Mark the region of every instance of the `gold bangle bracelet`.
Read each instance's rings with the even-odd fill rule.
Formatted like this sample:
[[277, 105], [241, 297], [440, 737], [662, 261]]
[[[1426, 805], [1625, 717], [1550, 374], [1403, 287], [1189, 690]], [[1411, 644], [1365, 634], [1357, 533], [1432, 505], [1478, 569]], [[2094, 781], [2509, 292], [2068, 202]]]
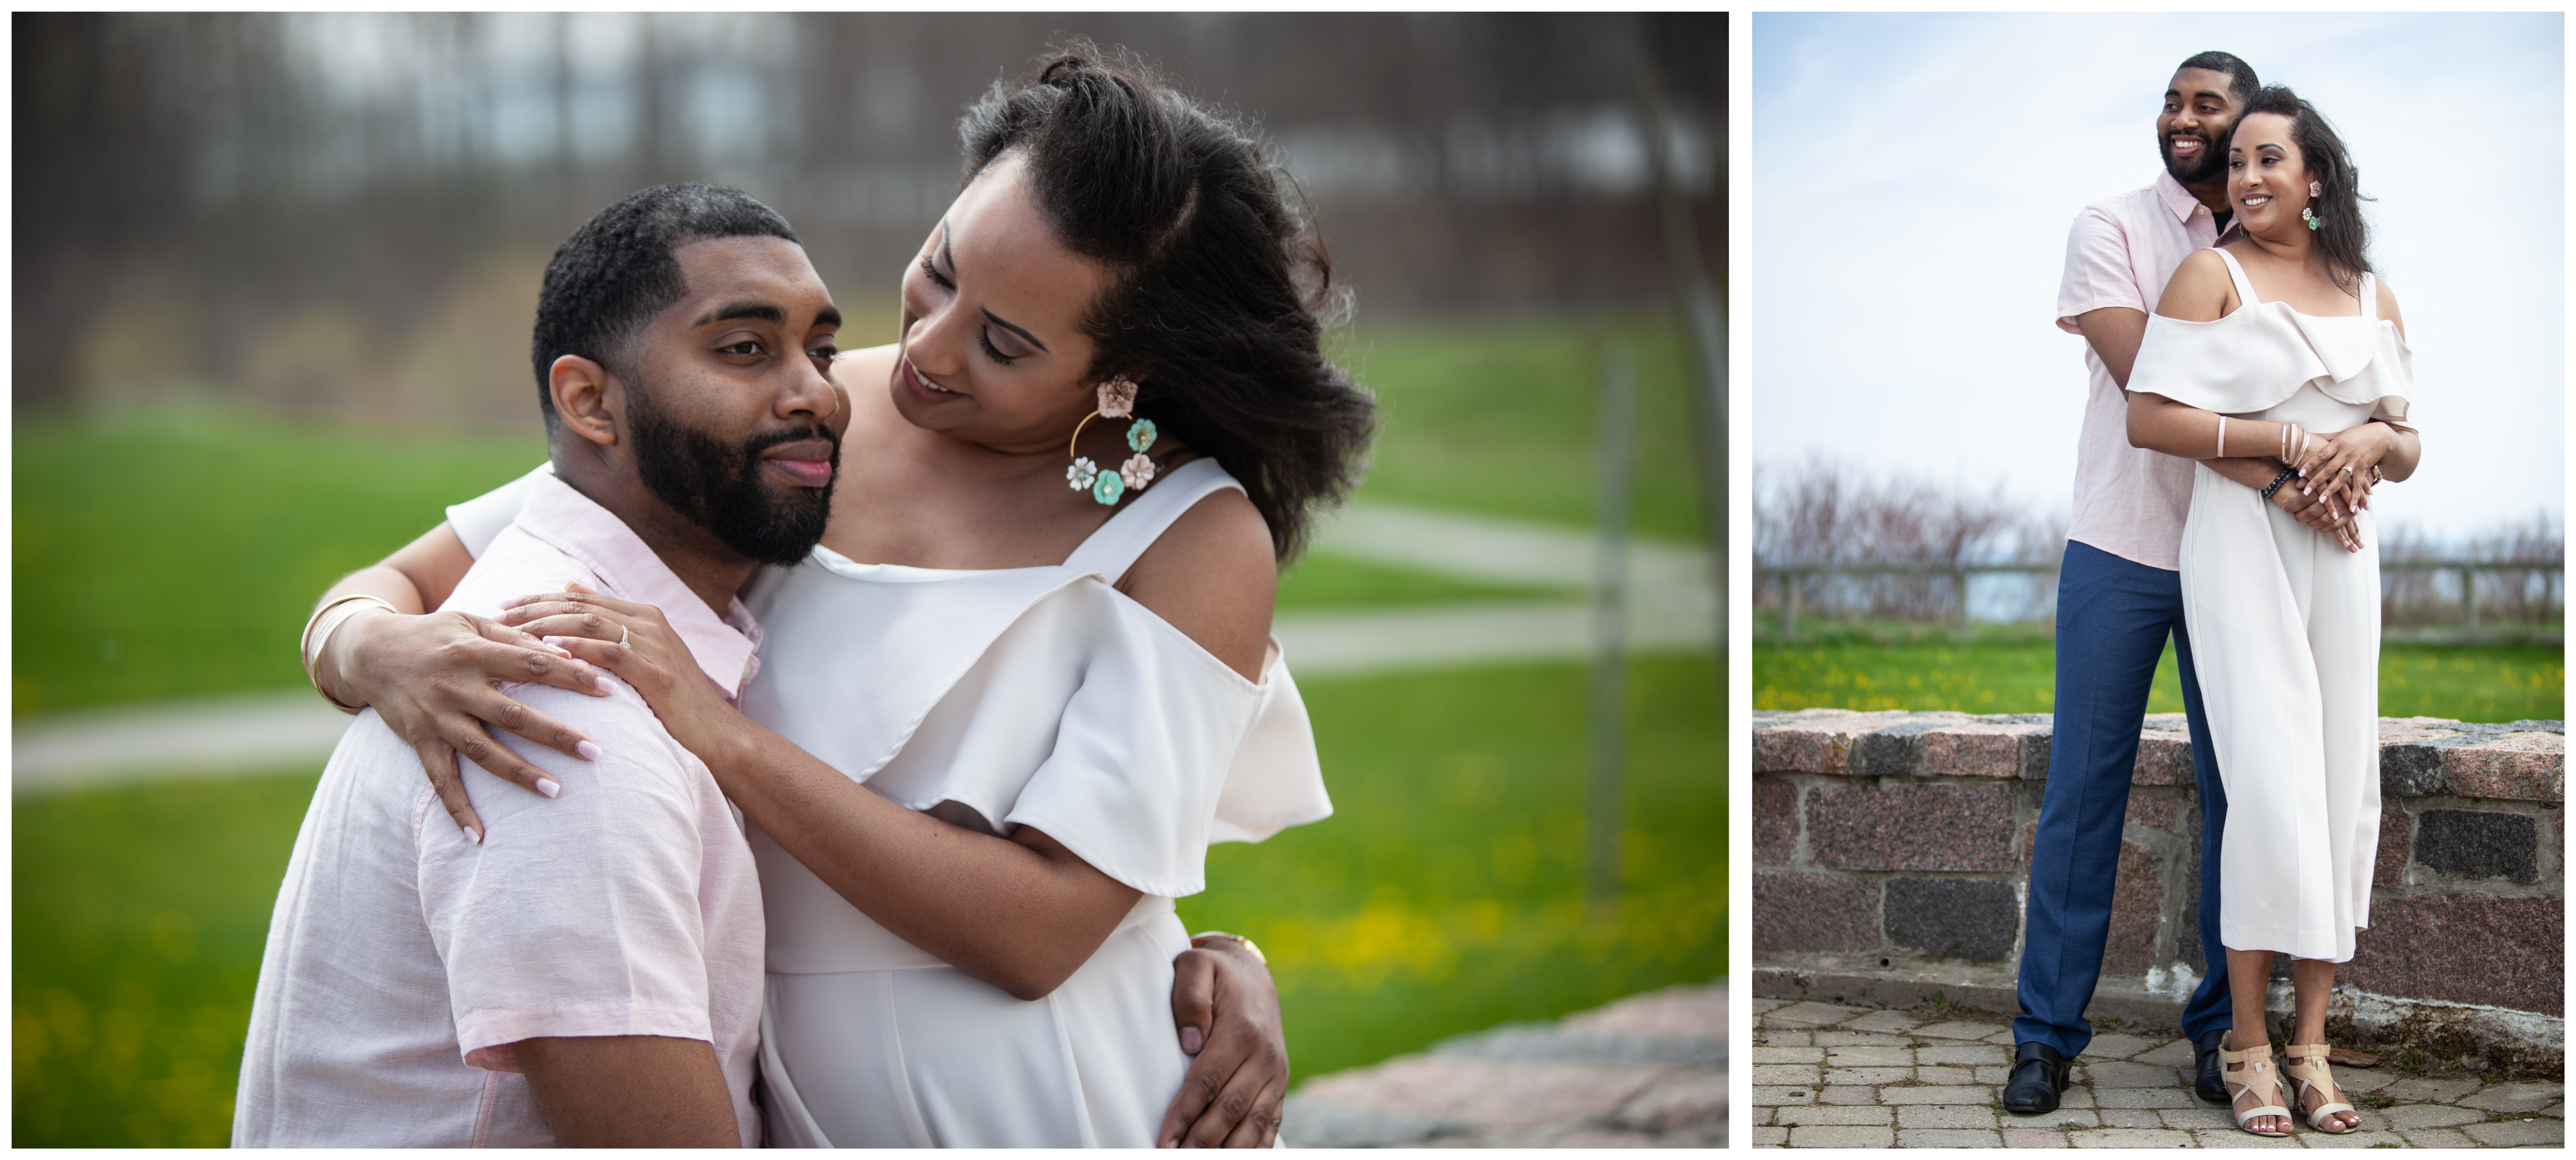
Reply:
[[[343, 712], [354, 715], [362, 711], [365, 706], [352, 706], [342, 703], [320, 688], [315, 670], [319, 654], [332, 634], [363, 608], [350, 609], [335, 616], [333, 611], [353, 603], [366, 603], [398, 615], [400, 611], [382, 598], [365, 594], [352, 594], [326, 603], [309, 618], [300, 641], [301, 662], [310, 686], [328, 702]], [[317, 636], [315, 631], [318, 624], [321, 630]]]

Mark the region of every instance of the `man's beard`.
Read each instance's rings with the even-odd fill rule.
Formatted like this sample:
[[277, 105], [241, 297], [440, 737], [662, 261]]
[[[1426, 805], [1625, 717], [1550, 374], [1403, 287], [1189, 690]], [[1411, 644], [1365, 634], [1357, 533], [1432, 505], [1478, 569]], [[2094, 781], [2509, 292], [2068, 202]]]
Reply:
[[831, 461], [837, 478], [840, 440], [820, 423], [806, 429], [771, 432], [730, 448], [703, 432], [670, 422], [650, 400], [652, 391], [640, 375], [626, 374], [628, 410], [641, 480], [657, 498], [739, 554], [768, 565], [792, 565], [804, 559], [819, 542], [829, 515], [832, 483], [782, 496], [772, 493], [760, 453], [782, 443], [821, 438], [832, 445]]
[[2199, 159], [2187, 167], [2174, 156], [2172, 149], [2172, 133], [2159, 133], [2158, 138], [2161, 157], [2169, 173], [2177, 181], [2186, 185], [2205, 182], [2215, 179], [2224, 172], [2225, 158], [2207, 134], [2198, 134], [2203, 143]]

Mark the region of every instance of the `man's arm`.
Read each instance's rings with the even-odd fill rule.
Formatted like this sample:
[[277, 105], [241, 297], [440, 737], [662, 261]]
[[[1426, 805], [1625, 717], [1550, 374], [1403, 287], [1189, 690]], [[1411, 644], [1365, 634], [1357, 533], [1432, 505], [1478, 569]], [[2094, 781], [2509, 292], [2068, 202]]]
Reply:
[[[2142, 341], [2148, 318], [2145, 312], [2123, 307], [2104, 307], [2077, 316], [2076, 324], [2090, 347], [2103, 362], [2117, 385], [2125, 389]], [[2268, 459], [2255, 457], [2201, 460], [2223, 477], [2259, 490], [2269, 485], [2280, 469]]]
[[706, 1041], [655, 1036], [531, 1038], [516, 1044], [518, 1059], [560, 1147], [740, 1147], [740, 1136], [726, 1083], [711, 1044]]
[[2077, 327], [2095, 354], [2104, 363], [2115, 383], [2125, 390], [2147, 323], [2146, 311], [2125, 307], [2103, 307], [2076, 316]]

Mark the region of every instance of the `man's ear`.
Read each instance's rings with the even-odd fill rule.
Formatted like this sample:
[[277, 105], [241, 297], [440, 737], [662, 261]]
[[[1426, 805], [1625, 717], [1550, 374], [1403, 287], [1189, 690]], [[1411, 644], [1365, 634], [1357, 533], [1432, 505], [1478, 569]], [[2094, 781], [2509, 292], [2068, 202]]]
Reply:
[[609, 398], [613, 394], [605, 368], [595, 361], [576, 355], [559, 356], [550, 368], [549, 391], [562, 427], [577, 437], [604, 447], [615, 445], [618, 441], [617, 416]]

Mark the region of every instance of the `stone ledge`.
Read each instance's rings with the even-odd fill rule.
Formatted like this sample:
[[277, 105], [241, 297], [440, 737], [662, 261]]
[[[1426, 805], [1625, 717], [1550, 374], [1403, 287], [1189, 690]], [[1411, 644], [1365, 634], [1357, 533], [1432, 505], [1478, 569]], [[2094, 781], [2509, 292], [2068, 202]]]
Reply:
[[[2054, 718], [2045, 714], [1969, 715], [1963, 713], [1810, 709], [1756, 711], [1754, 725], [1755, 772], [1865, 777], [2045, 779]], [[2562, 802], [2565, 749], [2563, 721], [2530, 721], [2490, 724], [2417, 717], [2381, 719], [2382, 790], [2389, 797], [2455, 796], [2537, 802]], [[2145, 720], [2133, 784], [2192, 785], [2191, 742], [2183, 714], [2159, 714]]]

